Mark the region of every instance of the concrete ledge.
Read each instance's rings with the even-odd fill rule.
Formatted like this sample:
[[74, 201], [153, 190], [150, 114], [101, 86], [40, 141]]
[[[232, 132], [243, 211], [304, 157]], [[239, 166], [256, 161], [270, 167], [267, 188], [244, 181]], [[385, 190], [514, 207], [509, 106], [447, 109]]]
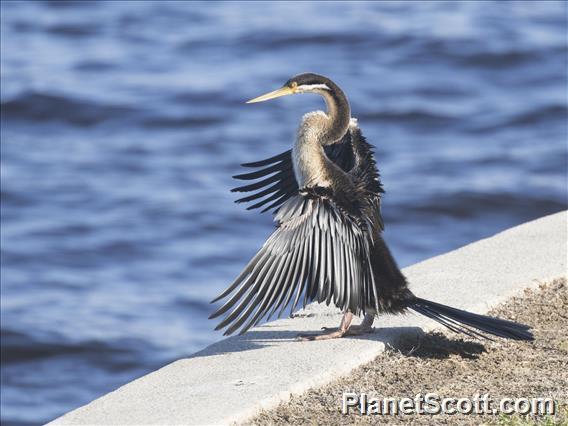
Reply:
[[[370, 336], [318, 342], [300, 342], [295, 340], [297, 333], [318, 330], [323, 326], [337, 326], [341, 317], [337, 310], [319, 305], [311, 305], [294, 318], [275, 321], [256, 328], [244, 336], [225, 339], [191, 356], [163, 367], [55, 420], [50, 424], [224, 424], [245, 420], [263, 408], [273, 407], [294, 393], [300, 393], [311, 387], [324, 384], [371, 360], [402, 336], [436, 328], [435, 323], [417, 315], [382, 317], [375, 323], [380, 329]], [[483, 313], [526, 288], [546, 280], [567, 275], [567, 212], [561, 212], [510, 229], [491, 237], [404, 269], [416, 295], [479, 313]]]

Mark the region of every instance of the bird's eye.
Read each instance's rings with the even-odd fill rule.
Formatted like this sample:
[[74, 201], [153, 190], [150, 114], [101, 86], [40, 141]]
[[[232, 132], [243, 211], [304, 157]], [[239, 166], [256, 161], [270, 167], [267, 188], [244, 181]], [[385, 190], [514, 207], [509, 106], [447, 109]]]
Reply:
[[298, 87], [298, 83], [294, 81], [290, 84], [290, 86], [292, 89], [296, 89]]

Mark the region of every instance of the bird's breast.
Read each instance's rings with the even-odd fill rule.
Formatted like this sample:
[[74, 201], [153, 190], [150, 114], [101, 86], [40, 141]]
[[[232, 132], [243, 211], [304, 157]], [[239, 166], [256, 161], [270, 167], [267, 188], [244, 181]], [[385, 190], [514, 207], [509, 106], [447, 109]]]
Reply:
[[316, 113], [310, 113], [305, 116], [298, 130], [296, 142], [292, 150], [293, 165], [295, 177], [300, 188], [304, 187], [321, 186], [327, 187], [331, 185], [329, 167], [330, 162], [325, 153], [321, 141], [323, 134], [321, 121], [325, 120], [325, 115]]
[[300, 188], [318, 186], [327, 187], [331, 185], [331, 181], [328, 164], [329, 160], [327, 159], [324, 151], [322, 145], [316, 145], [296, 144], [292, 151], [294, 174]]

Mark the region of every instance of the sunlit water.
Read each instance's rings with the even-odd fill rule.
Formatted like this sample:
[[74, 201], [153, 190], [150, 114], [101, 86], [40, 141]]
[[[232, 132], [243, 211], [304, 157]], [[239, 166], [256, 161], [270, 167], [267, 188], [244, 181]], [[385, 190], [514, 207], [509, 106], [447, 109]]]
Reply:
[[1, 38], [2, 114], [1, 188], [2, 216], [2, 424], [34, 424], [47, 421], [174, 359], [186, 356], [221, 337], [206, 318], [213, 308], [207, 302], [232, 280], [272, 230], [271, 218], [233, 204], [231, 175], [239, 173], [239, 163], [265, 158], [289, 148], [301, 113], [324, 106], [316, 96], [296, 96], [258, 105], [244, 105], [245, 100], [278, 87], [292, 75], [306, 70], [326, 74], [339, 83], [349, 96], [353, 113], [376, 150], [386, 190], [383, 209], [387, 230], [385, 235], [401, 265], [405, 266], [493, 234], [508, 227], [566, 208], [566, 3], [533, 2], [371, 3], [224, 3], [220, 4], [127, 2], [71, 3], [2, 2]]

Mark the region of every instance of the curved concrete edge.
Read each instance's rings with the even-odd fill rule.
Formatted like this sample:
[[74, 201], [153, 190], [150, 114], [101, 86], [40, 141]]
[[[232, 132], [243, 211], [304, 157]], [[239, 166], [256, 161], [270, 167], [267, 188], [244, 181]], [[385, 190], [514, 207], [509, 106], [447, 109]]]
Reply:
[[[254, 329], [245, 335], [222, 340], [187, 358], [179, 360], [123, 386], [108, 394], [55, 420], [51, 424], [223, 424], [245, 421], [264, 408], [270, 408], [314, 386], [319, 386], [348, 373], [359, 365], [370, 361], [403, 336], [437, 328], [437, 324], [415, 314], [382, 317], [376, 323], [378, 330], [370, 336], [315, 342], [300, 342], [294, 339], [299, 332], [318, 331], [322, 326], [337, 326], [342, 315], [335, 309], [312, 303], [291, 319], [284, 319], [268, 323]], [[526, 288], [537, 286], [540, 282], [567, 275], [568, 212], [561, 212], [510, 229], [443, 255], [419, 263], [404, 269], [414, 292], [419, 296], [475, 312], [483, 313]]]

